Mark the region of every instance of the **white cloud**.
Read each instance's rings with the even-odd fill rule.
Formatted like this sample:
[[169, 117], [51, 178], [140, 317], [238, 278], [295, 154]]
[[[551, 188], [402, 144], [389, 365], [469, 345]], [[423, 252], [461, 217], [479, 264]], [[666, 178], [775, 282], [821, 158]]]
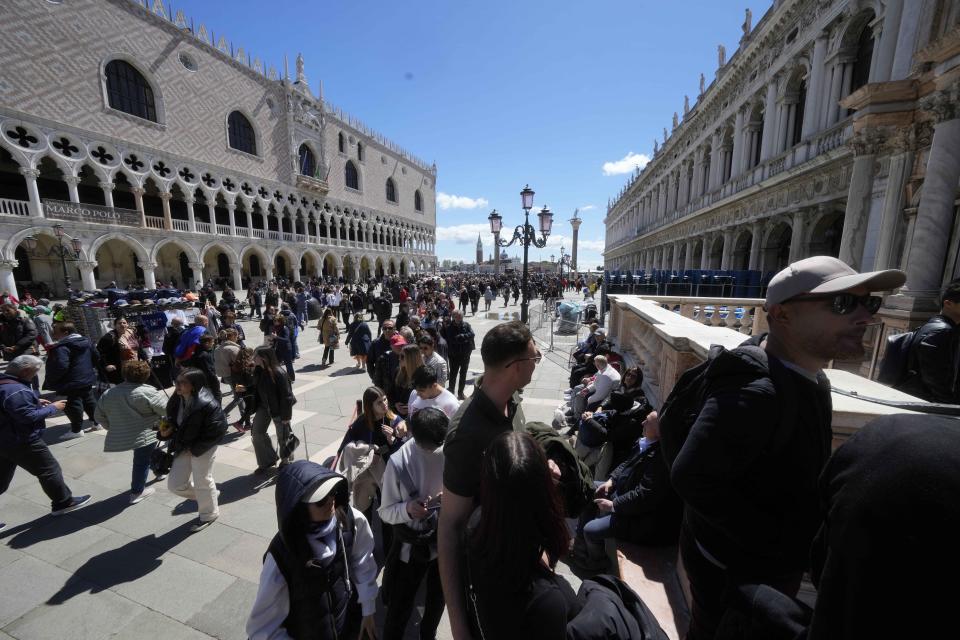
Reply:
[[479, 233], [486, 249], [488, 246], [492, 246], [492, 238], [489, 223], [485, 224], [464, 224], [447, 227], [436, 227], [436, 237], [438, 242], [449, 241], [458, 244], [475, 244]]
[[586, 205], [579, 207], [579, 210], [583, 212], [584, 211], [588, 211], [593, 210], [597, 208], [595, 205], [589, 204], [591, 205]]
[[604, 162], [602, 167], [604, 175], [608, 176], [626, 174], [631, 172], [637, 168], [643, 168], [649, 163], [650, 159], [646, 154], [637, 154], [631, 151], [623, 158], [619, 160]]
[[484, 198], [471, 198], [463, 196], [452, 195], [441, 192], [437, 192], [436, 201], [439, 208], [444, 210], [453, 209], [474, 209], [488, 206], [489, 202]]
[[605, 247], [605, 242], [602, 240], [595, 240], [591, 241], [578, 241], [578, 247], [583, 249], [590, 250], [598, 252], [602, 252]]

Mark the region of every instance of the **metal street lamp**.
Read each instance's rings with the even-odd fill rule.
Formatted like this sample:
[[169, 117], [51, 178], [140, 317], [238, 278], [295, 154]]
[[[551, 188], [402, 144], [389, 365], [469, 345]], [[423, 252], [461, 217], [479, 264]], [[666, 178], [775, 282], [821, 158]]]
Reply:
[[68, 274], [66, 263], [68, 261], [77, 261], [80, 259], [82, 244], [80, 240], [76, 238], [71, 238], [69, 247], [63, 245], [63, 239], [65, 236], [65, 230], [63, 226], [58, 223], [53, 225], [53, 230], [59, 244], [54, 246], [45, 254], [41, 253], [37, 253], [38, 241], [34, 235], [23, 239], [29, 254], [35, 257], [49, 257], [55, 255], [60, 258], [66, 290], [68, 295], [71, 288], [71, 280]]
[[516, 227], [512, 237], [509, 241], [500, 239], [499, 235], [502, 229], [502, 216], [494, 210], [488, 218], [490, 224], [491, 232], [495, 237], [495, 247], [508, 247], [519, 241], [523, 247], [522, 299], [521, 306], [521, 322], [528, 322], [528, 308], [529, 304], [528, 293], [528, 254], [530, 244], [540, 249], [545, 246], [552, 227], [552, 213], [546, 205], [538, 214], [540, 238], [536, 238], [538, 232], [529, 224], [529, 212], [533, 207], [534, 192], [527, 184], [521, 192], [522, 204], [525, 217], [524, 223]]

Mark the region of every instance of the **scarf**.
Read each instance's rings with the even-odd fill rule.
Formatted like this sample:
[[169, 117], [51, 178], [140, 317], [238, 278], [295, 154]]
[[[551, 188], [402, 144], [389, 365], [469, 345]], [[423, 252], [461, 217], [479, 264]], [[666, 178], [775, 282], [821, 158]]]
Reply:
[[307, 532], [307, 537], [316, 559], [322, 566], [326, 566], [331, 563], [337, 551], [337, 518], [335, 514], [331, 519], [324, 522], [312, 522], [308, 525]]

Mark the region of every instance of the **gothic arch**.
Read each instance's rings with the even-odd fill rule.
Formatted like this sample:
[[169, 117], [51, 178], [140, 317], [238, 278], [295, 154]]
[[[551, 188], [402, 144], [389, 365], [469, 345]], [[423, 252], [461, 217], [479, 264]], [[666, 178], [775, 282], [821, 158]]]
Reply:
[[240, 263], [240, 257], [234, 248], [228, 244], [218, 240], [213, 240], [205, 245], [199, 252], [202, 257], [205, 257], [208, 252], [212, 249], [219, 249], [226, 254], [232, 264]]
[[[90, 247], [86, 252], [90, 259], [95, 260], [98, 250], [107, 242], [111, 240], [117, 240], [129, 245], [134, 252], [141, 263], [154, 262], [153, 256], [148, 260], [148, 252], [140, 242], [132, 236], [123, 233], [115, 232], [99, 236], [92, 242]], [[165, 242], [161, 239], [161, 243]]]
[[190, 262], [197, 263], [201, 261], [195, 249], [190, 244], [179, 238], [175, 237], [168, 237], [160, 240], [153, 246], [150, 252], [150, 258], [149, 262], [156, 262], [160, 251], [165, 245], [172, 244], [183, 250]]

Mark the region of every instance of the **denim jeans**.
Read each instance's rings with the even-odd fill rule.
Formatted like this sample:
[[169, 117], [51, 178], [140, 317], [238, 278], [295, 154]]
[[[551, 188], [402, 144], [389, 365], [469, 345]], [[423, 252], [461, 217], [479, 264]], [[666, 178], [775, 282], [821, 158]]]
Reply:
[[137, 448], [133, 450], [133, 461], [131, 485], [131, 494], [141, 494], [145, 487], [150, 467], [150, 462], [152, 453], [156, 446], [156, 442]]
[[96, 405], [93, 395], [93, 387], [88, 387], [84, 389], [72, 390], [66, 393], [66, 404], [64, 411], [70, 421], [72, 433], [79, 433], [82, 429], [83, 418], [84, 412], [95, 424], [94, 412]]
[[43, 440], [39, 437], [35, 437], [22, 444], [7, 444], [0, 448], [0, 495], [6, 491], [18, 466], [37, 477], [45, 494], [50, 498], [52, 509], [66, 507], [72, 499], [72, 494], [64, 481], [61, 468]]

